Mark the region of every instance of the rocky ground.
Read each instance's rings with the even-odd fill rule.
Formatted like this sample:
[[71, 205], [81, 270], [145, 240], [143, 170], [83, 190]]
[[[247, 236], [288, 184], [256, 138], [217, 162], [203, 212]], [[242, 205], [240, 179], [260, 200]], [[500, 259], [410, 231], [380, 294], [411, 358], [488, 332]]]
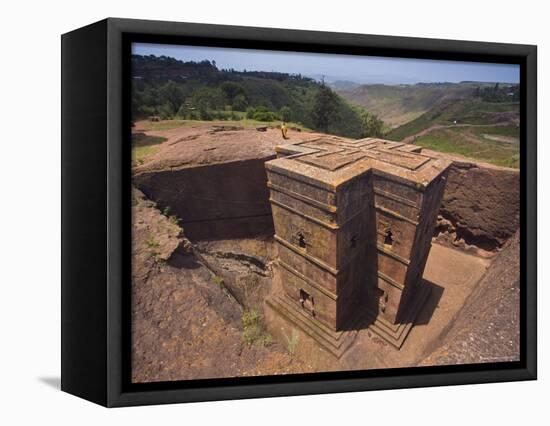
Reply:
[[[278, 145], [285, 143], [280, 130], [275, 128], [267, 128], [263, 131], [259, 131], [254, 128], [246, 128], [219, 124], [215, 125], [208, 123], [165, 130], [147, 131], [142, 129], [139, 124], [133, 129], [134, 133], [144, 133], [151, 136], [159, 136], [167, 139], [154, 154], [150, 155], [133, 170], [135, 175], [154, 171], [171, 170], [192, 166], [211, 164], [215, 164], [237, 160], [241, 161], [253, 159], [273, 157], [275, 153], [274, 148]], [[293, 131], [287, 143], [310, 140], [322, 136], [322, 134], [313, 132], [297, 132]]]
[[[243, 309], [224, 287], [224, 283], [194, 255], [192, 247], [186, 242], [180, 229], [175, 220], [165, 216], [138, 191], [133, 190], [133, 235], [132, 348], [132, 381], [137, 382], [166, 381], [206, 378], [280, 374], [311, 371], [311, 367], [293, 357], [284, 347], [265, 336], [260, 319], [255, 323], [243, 323]], [[245, 332], [252, 333], [252, 343], [245, 340]]]

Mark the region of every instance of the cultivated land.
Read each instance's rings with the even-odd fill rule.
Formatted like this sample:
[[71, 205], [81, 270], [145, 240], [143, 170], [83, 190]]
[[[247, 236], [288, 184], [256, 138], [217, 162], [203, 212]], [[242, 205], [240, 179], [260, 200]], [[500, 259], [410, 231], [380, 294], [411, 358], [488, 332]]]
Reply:
[[426, 132], [412, 137], [412, 142], [425, 148], [445, 153], [456, 154], [506, 167], [519, 168], [519, 137], [509, 136], [517, 134], [519, 129], [514, 126], [465, 126], [433, 127]]
[[393, 140], [416, 144], [428, 149], [451, 154], [456, 154], [506, 167], [519, 168], [520, 147], [519, 142], [519, 103], [498, 103], [484, 102], [476, 100], [464, 100], [438, 106], [420, 116], [416, 119], [388, 132], [387, 138]]
[[[398, 352], [367, 330], [360, 331], [354, 346], [338, 362], [312, 344], [302, 332], [281, 321], [277, 340], [268, 334], [264, 326], [263, 300], [271, 290], [271, 264], [275, 255], [272, 243], [272, 229], [258, 225], [250, 218], [227, 226], [228, 216], [256, 209], [258, 219], [269, 219], [269, 204], [260, 173], [264, 161], [274, 156], [274, 147], [284, 142], [277, 128], [256, 131], [256, 123], [246, 126], [238, 122], [136, 122], [134, 152], [141, 152], [133, 167], [134, 184], [149, 195], [133, 191], [133, 368], [132, 377], [135, 382], [290, 373], [350, 369], [376, 368], [469, 362], [490, 362], [516, 359], [518, 355], [517, 257], [518, 237], [512, 238], [519, 225], [519, 176], [515, 170], [454, 157], [434, 241], [424, 277], [432, 285], [432, 292], [402, 350]], [[290, 142], [315, 138], [321, 135], [311, 132], [289, 131]], [[515, 136], [479, 127], [477, 135]], [[197, 232], [197, 225], [217, 231], [206, 239]], [[247, 237], [230, 235], [238, 227], [253, 233]]]
[[436, 106], [420, 116], [416, 119], [390, 131], [386, 136], [392, 140], [402, 140], [406, 138], [417, 134], [435, 125], [451, 125], [455, 124], [468, 125], [500, 125], [517, 126], [519, 123], [519, 103], [496, 103], [470, 99], [461, 101], [451, 102]]

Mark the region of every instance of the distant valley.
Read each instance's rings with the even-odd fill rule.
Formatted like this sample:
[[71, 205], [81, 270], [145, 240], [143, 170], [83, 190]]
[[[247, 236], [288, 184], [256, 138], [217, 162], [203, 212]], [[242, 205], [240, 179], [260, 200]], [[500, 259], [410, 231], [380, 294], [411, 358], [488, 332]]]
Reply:
[[[364, 108], [377, 115], [385, 122], [388, 128], [398, 127], [417, 118], [432, 108], [449, 102], [479, 97], [481, 91], [494, 89], [495, 83], [468, 82], [456, 83], [421, 83], [410, 85], [385, 85], [379, 84], [357, 85], [353, 86], [353, 82], [335, 82], [330, 85], [336, 92], [345, 99]], [[498, 89], [504, 96], [508, 96], [512, 100], [516, 99], [517, 85], [505, 84], [499, 84]]]

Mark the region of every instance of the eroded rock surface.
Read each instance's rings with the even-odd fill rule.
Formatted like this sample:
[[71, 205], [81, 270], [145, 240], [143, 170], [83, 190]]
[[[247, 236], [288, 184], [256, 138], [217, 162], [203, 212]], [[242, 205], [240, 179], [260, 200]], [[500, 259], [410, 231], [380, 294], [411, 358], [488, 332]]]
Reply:
[[132, 381], [137, 382], [166, 381], [192, 379], [294, 373], [311, 371], [311, 367], [295, 359], [277, 342], [247, 343], [243, 338], [242, 308], [228, 293], [220, 282], [215, 279], [216, 275], [197, 259], [192, 248], [173, 219], [162, 214], [153, 203], [137, 190], [133, 190], [132, 211], [133, 215], [132, 310]]
[[217, 276], [223, 279], [226, 287], [240, 304], [246, 309], [253, 309], [261, 312], [264, 301], [272, 288], [272, 263], [275, 258], [275, 252], [274, 241], [272, 237], [208, 241], [197, 242], [196, 246], [201, 258]]
[[472, 251], [472, 246], [489, 252], [499, 250], [509, 238], [515, 233], [519, 226], [520, 196], [520, 178], [518, 170], [491, 165], [484, 163], [470, 162], [462, 158], [446, 155], [424, 150], [431, 155], [444, 156], [454, 161], [450, 169], [443, 200], [440, 208], [438, 225], [436, 229], [436, 235], [440, 243], [451, 244], [456, 247]]
[[147, 199], [142, 192], [135, 188], [132, 188], [132, 274], [134, 279], [144, 280], [155, 266], [168, 260], [176, 249], [184, 240], [182, 231], [175, 219], [170, 219], [160, 213], [155, 202]]

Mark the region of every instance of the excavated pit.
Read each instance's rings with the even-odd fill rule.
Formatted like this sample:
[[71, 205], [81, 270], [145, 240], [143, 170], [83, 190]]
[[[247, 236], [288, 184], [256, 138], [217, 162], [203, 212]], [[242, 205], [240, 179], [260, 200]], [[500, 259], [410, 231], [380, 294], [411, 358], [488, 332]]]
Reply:
[[141, 174], [134, 178], [135, 185], [149, 198], [155, 201], [161, 210], [178, 217], [187, 237], [193, 241], [246, 238], [261, 236], [269, 236], [273, 234], [273, 225], [264, 163], [275, 156], [270, 156], [262, 158], [197, 166], [173, 170], [154, 171]]
[[[280, 135], [274, 128], [261, 133], [254, 130], [223, 129], [214, 131], [190, 128], [155, 133], [169, 139], [160, 146], [159, 151], [133, 170], [133, 182], [147, 197], [138, 196], [133, 204], [135, 226], [133, 264], [133, 336], [135, 359], [133, 377], [135, 381], [147, 381], [315, 371], [326, 369], [313, 359], [302, 365], [290, 347], [274, 343], [269, 346], [243, 344], [240, 314], [248, 309], [262, 312], [262, 304], [272, 287], [271, 264], [275, 257], [273, 246], [273, 225], [264, 162], [275, 157], [274, 146], [281, 144]], [[450, 314], [462, 306], [464, 298], [475, 286], [490, 261], [478, 256], [486, 252], [489, 257], [499, 252], [519, 226], [519, 171], [453, 158], [434, 240], [441, 244], [433, 245], [427, 277], [444, 288], [442, 299], [433, 301], [434, 306], [442, 306], [431, 321], [422, 326], [435, 330], [429, 333], [420, 327], [411, 339], [421, 347], [425, 335], [439, 343], [438, 329], [449, 322]], [[391, 360], [392, 366], [418, 365], [416, 344], [397, 352], [384, 348], [367, 335], [343, 365], [329, 365], [331, 369], [379, 368]], [[314, 139], [318, 134], [303, 133], [292, 138]], [[468, 252], [476, 257], [442, 247], [446, 245]], [[163, 346], [162, 355], [158, 353], [158, 341]], [[372, 355], [365, 360], [365, 350]]]

